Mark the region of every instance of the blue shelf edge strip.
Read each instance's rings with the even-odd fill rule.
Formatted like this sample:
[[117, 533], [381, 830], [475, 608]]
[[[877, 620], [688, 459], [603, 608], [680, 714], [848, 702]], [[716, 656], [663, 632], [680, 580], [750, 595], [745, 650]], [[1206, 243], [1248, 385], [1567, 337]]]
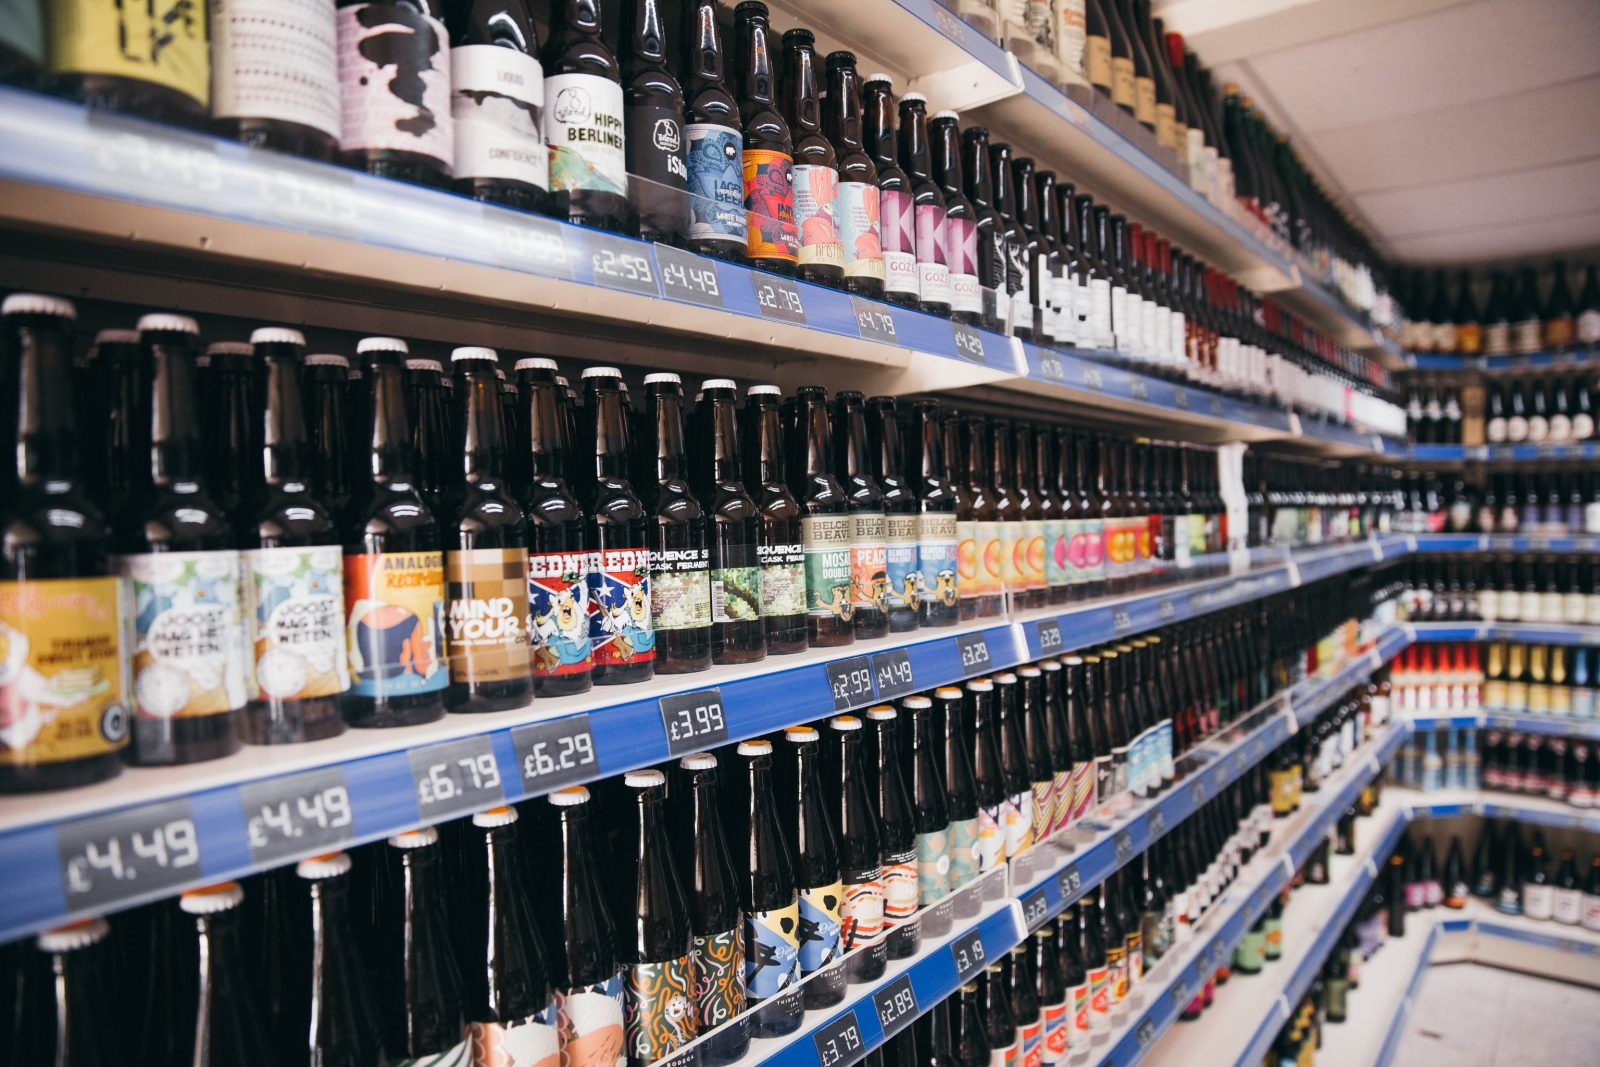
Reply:
[[1532, 462], [1550, 460], [1593, 459], [1600, 455], [1600, 442], [1589, 441], [1580, 443], [1553, 443], [1498, 445], [1409, 445], [1405, 452], [1406, 457], [1414, 460], [1436, 462], [1493, 461], [1498, 462]]
[[1415, 535], [1416, 551], [1420, 553], [1528, 552], [1555, 553], [1600, 553], [1600, 534], [1582, 534], [1539, 536], [1496, 534], [1435, 534], [1437, 535]]

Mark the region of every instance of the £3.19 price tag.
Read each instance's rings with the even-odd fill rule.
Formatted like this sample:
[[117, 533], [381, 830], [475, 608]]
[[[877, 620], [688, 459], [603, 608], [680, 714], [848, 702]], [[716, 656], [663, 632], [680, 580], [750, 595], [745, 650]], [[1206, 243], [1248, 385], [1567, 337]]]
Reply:
[[956, 971], [958, 984], [964, 984], [986, 967], [989, 961], [983, 943], [980, 930], [972, 928], [957, 936], [949, 945]]

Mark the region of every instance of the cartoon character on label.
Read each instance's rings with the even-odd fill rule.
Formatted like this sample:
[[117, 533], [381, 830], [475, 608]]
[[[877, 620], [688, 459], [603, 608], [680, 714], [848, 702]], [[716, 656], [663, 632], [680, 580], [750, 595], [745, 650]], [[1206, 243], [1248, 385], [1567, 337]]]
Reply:
[[591, 626], [596, 652], [606, 651], [611, 662], [621, 662], [653, 658], [655, 643], [648, 573], [642, 571], [625, 579], [612, 570], [603, 574], [597, 597], [590, 602], [591, 617], [598, 620], [598, 635]]
[[947, 607], [952, 607], [957, 604], [959, 593], [958, 579], [955, 571], [949, 568], [944, 568], [937, 572], [934, 587], [934, 594], [938, 601]]
[[401, 689], [421, 688], [441, 670], [442, 660], [435, 646], [435, 634], [443, 632], [443, 601], [439, 601], [432, 625], [402, 606], [375, 599], [361, 599], [351, 607], [349, 627], [349, 651], [352, 674], [358, 686], [375, 686], [385, 683], [400, 683]]
[[569, 571], [543, 578], [530, 566], [529, 587], [531, 619], [529, 630], [536, 672], [542, 675], [557, 675], [573, 673], [584, 669], [593, 655], [588, 622], [590, 610], [587, 584], [581, 571]]

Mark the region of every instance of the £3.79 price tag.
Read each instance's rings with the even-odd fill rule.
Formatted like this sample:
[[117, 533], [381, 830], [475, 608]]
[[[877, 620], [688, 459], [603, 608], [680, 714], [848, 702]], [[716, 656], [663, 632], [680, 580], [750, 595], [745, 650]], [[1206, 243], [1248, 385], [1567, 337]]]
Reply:
[[849, 1067], [864, 1054], [865, 1048], [855, 1010], [851, 1009], [823, 1026], [813, 1036], [819, 1067]]

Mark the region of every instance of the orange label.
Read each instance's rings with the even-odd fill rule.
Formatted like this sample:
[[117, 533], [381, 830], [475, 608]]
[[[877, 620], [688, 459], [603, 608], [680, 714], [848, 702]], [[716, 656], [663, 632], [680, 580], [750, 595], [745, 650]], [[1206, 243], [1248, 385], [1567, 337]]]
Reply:
[[793, 160], [789, 154], [770, 150], [746, 149], [741, 156], [747, 216], [747, 253], [751, 258], [776, 259], [798, 262], [800, 239], [795, 213]]

